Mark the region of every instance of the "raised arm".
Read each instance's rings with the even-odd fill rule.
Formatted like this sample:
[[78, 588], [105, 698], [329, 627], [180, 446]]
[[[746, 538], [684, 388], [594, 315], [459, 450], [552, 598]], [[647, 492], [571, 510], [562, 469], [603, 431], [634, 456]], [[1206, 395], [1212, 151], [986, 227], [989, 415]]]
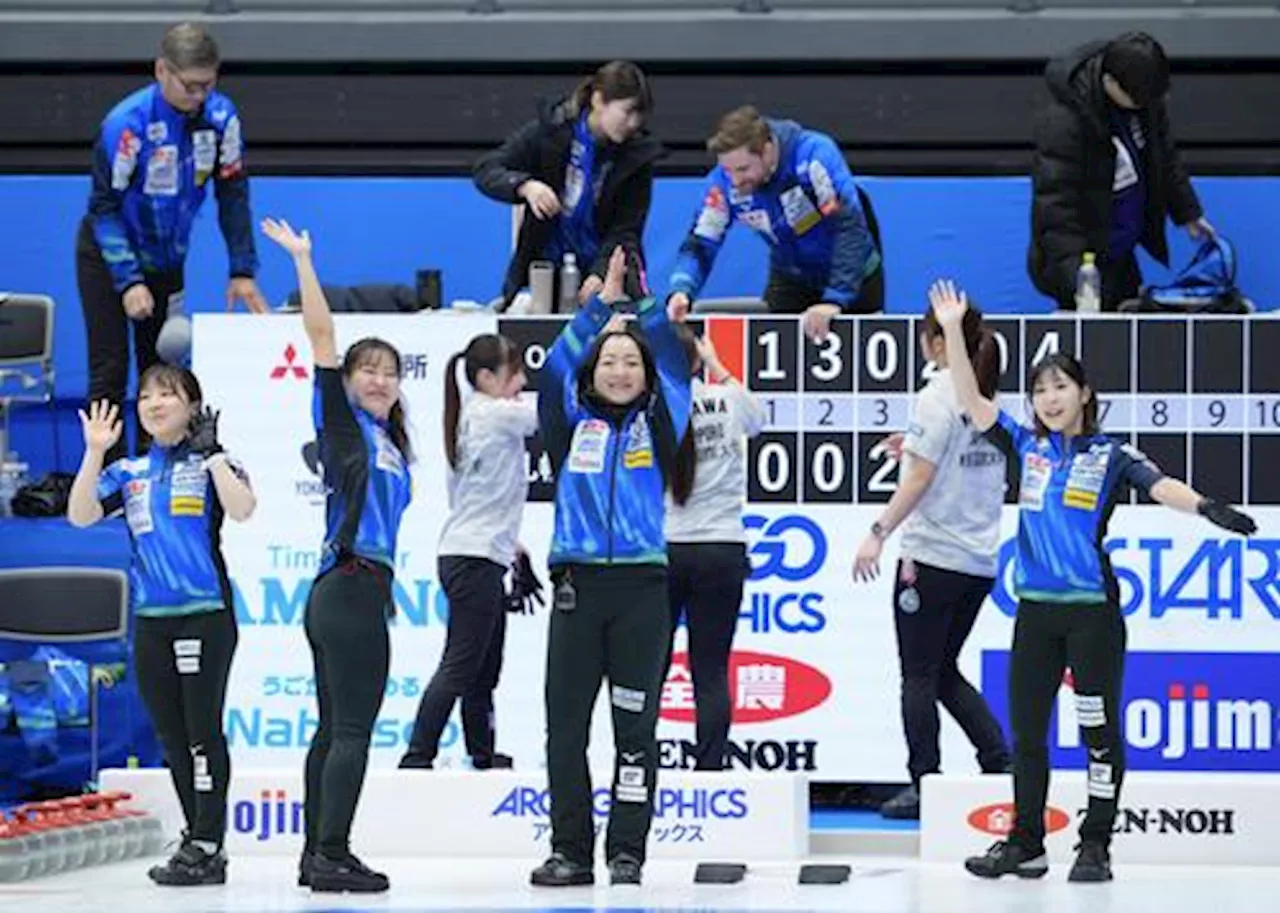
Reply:
[[315, 365], [321, 368], [338, 368], [334, 323], [331, 312], [312, 261], [312, 243], [308, 231], [297, 234], [287, 222], [266, 218], [262, 224], [264, 233], [289, 253], [293, 259], [298, 279], [304, 328], [311, 346]]
[[81, 465], [73, 482], [68, 498], [67, 519], [72, 526], [83, 528], [97, 523], [105, 516], [101, 500], [119, 493], [121, 486], [114, 466], [103, 475], [104, 454], [119, 440], [122, 430], [118, 407], [104, 400], [90, 403], [88, 414], [83, 409], [79, 413], [85, 440], [85, 450]]
[[929, 293], [932, 308], [944, 332], [947, 359], [956, 393], [962, 409], [967, 412], [977, 430], [985, 432], [996, 424], [999, 412], [995, 404], [982, 396], [964, 340], [962, 322], [968, 307], [966, 295], [958, 291], [949, 279], [934, 283]]
[[760, 433], [766, 423], [766, 413], [763, 405], [757, 397], [743, 386], [723, 365], [709, 333], [705, 333], [696, 340], [700, 358], [712, 381], [723, 384], [731, 394], [733, 407], [743, 435], [753, 437]]
[[678, 446], [689, 426], [691, 408], [691, 369], [684, 345], [674, 331], [667, 309], [651, 297], [641, 302], [637, 308], [640, 327], [653, 352], [658, 376], [661, 399], [669, 416], [675, 438], [674, 445]]
[[225, 514], [233, 520], [242, 522], [250, 518], [256, 507], [256, 498], [243, 467], [232, 461], [218, 440], [217, 424], [220, 413], [206, 406], [192, 419], [188, 432], [187, 442], [191, 452], [202, 457]]

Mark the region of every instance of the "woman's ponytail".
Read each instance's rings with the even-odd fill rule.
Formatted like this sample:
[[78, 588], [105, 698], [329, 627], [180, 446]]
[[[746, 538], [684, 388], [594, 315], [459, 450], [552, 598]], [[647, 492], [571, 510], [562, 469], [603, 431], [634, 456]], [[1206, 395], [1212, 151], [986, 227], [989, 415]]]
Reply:
[[445, 454], [451, 469], [457, 469], [457, 447], [458, 427], [461, 405], [461, 400], [457, 378], [458, 363], [464, 358], [464, 352], [457, 352], [450, 358], [445, 369], [444, 388], [444, 401], [443, 424]]

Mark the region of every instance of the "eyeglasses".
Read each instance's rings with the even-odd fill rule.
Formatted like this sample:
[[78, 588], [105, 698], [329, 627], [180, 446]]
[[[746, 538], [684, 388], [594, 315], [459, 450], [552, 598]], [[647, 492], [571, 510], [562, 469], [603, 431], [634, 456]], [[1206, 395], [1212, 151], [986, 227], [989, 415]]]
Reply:
[[172, 62], [166, 61], [170, 77], [182, 88], [187, 95], [206, 94], [212, 91], [217, 82], [216, 78], [208, 80], [196, 80], [184, 79], [177, 68]]

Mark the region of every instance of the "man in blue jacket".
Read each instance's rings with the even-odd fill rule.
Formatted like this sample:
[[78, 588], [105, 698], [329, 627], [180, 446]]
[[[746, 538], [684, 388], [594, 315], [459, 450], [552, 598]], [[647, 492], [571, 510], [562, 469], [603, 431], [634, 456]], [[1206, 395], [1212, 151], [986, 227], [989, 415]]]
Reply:
[[[77, 280], [87, 332], [90, 403], [106, 399], [118, 405], [124, 400], [128, 379], [129, 323], [133, 324], [137, 376], [157, 361], [156, 342], [167, 315], [183, 310], [184, 269], [192, 224], [212, 182], [218, 202], [220, 227], [227, 244], [231, 279], [227, 291], [228, 310], [240, 299], [256, 314], [268, 309], [255, 281], [257, 265], [239, 115], [232, 101], [215, 90], [220, 60], [217, 44], [200, 26], [184, 24], [171, 28], [162, 40], [160, 57], [155, 61], [155, 82], [125, 98], [106, 115], [93, 150], [92, 188], [87, 213], [80, 225], [76, 247]], [[107, 456], [108, 462], [126, 454], [124, 435]], [[145, 434], [139, 429], [138, 451], [146, 451]]]
[[875, 313], [883, 309], [884, 278], [876, 224], [866, 198], [856, 184], [837, 144], [827, 135], [803, 128], [795, 122], [764, 117], [752, 106], [744, 106], [725, 115], [707, 146], [719, 161], [707, 178], [702, 202], [671, 277], [668, 310], [673, 318], [682, 320], [710, 273], [716, 256], [733, 221], [743, 222], [762, 236], [771, 248], [769, 283], [763, 295], [772, 312], [803, 313], [805, 333], [816, 340], [826, 335], [832, 318], [841, 313]]

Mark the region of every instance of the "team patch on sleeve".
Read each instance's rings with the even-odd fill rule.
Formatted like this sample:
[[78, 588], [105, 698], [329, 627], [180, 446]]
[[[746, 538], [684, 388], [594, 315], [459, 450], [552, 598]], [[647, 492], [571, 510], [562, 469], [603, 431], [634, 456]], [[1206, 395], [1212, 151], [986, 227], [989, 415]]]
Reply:
[[711, 241], [718, 241], [723, 238], [730, 220], [730, 211], [721, 188], [713, 185], [706, 194], [694, 228], [694, 234]]
[[810, 181], [813, 186], [819, 209], [822, 215], [828, 217], [840, 210], [841, 202], [830, 175], [828, 171], [820, 161], [815, 160], [810, 163], [808, 171]]

